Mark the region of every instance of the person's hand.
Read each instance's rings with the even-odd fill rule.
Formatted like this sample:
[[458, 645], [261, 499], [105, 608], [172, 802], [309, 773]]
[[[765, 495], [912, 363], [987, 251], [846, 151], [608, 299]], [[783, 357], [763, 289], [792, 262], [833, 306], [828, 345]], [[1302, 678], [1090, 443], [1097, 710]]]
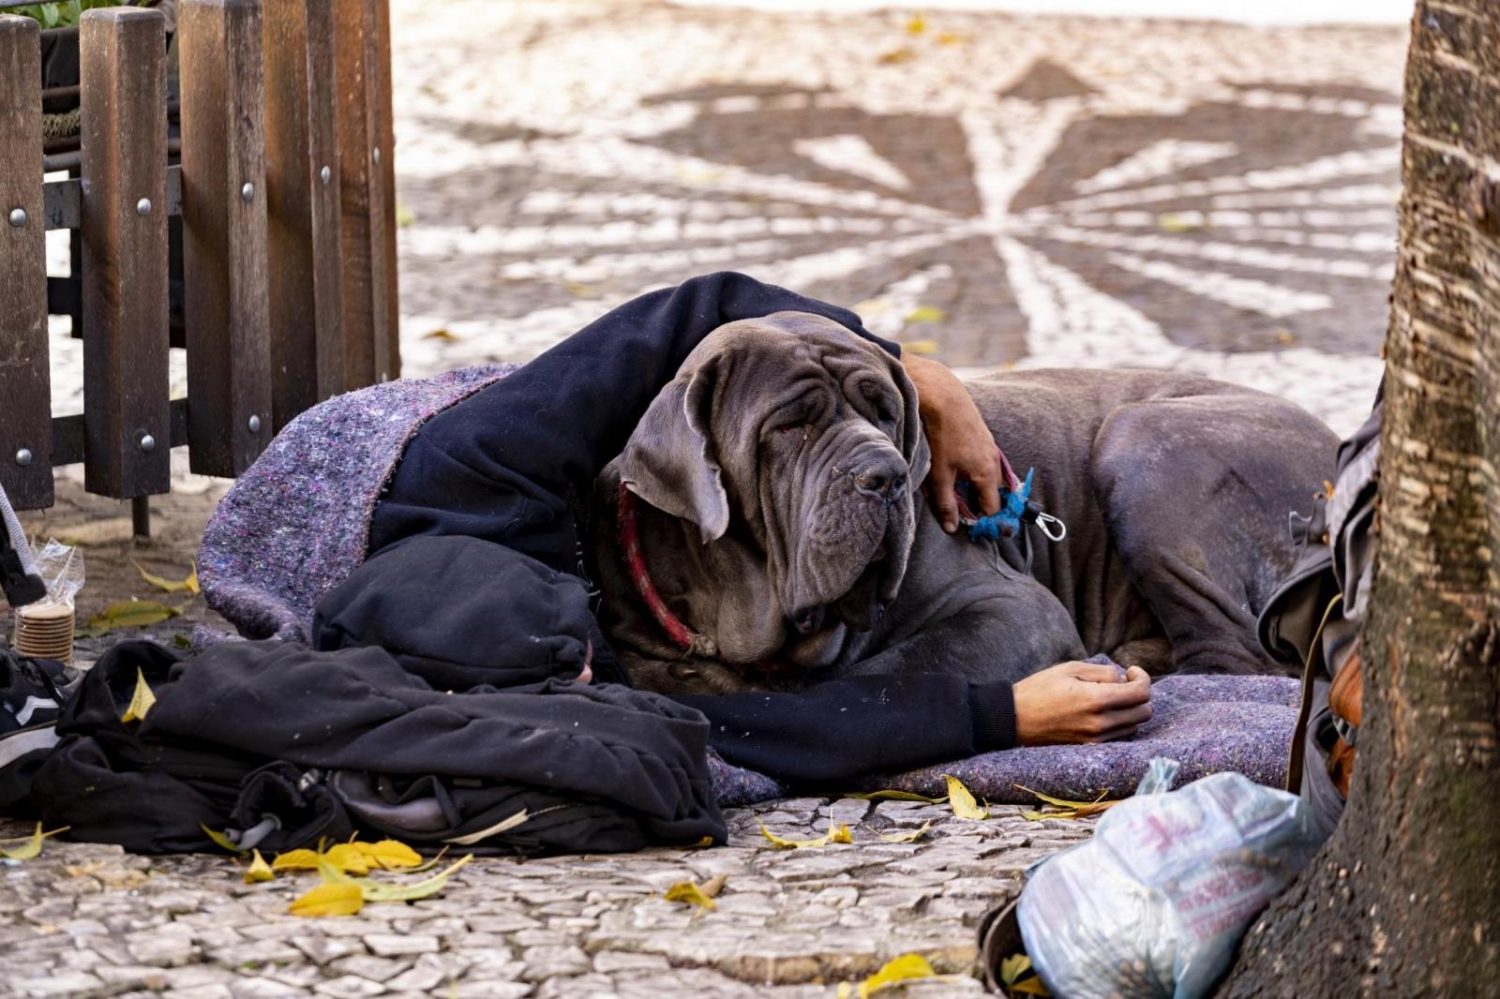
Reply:
[[1137, 666], [1127, 670], [1113, 664], [1097, 664], [1072, 661], [1058, 664], [1016, 682], [1013, 687], [1018, 745], [1102, 742], [1129, 737], [1151, 717], [1150, 676]]
[[980, 512], [988, 516], [1000, 510], [999, 488], [1002, 474], [995, 442], [973, 400], [956, 376], [943, 364], [904, 351], [901, 362], [917, 390], [919, 407], [932, 457], [931, 469], [926, 486], [929, 500], [944, 530], [951, 533], [958, 528], [959, 516], [955, 484], [959, 477], [965, 477], [975, 485]]

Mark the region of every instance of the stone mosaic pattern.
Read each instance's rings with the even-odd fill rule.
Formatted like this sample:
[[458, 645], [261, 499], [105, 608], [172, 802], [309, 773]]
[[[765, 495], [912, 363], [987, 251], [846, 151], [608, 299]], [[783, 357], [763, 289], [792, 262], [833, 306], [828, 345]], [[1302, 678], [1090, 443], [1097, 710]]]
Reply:
[[[696, 272], [730, 267], [859, 309], [876, 331], [918, 344], [959, 369], [1051, 365], [1140, 366], [1193, 370], [1290, 396], [1347, 433], [1363, 419], [1377, 382], [1393, 259], [1404, 32], [1396, 28], [1273, 29], [1200, 24], [933, 13], [914, 31], [910, 13], [839, 15], [524, 4], [462, 5], [465, 34], [413, 17], [402, 23], [404, 100], [398, 99], [400, 198], [411, 222], [401, 233], [409, 370], [484, 359], [522, 359], [626, 297]], [[441, 327], [461, 340], [421, 339]]]

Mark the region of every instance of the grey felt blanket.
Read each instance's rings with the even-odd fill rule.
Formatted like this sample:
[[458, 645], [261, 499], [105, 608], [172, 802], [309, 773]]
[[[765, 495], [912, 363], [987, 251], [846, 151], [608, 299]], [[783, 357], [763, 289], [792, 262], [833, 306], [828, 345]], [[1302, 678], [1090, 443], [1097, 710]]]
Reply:
[[[1167, 676], [1153, 684], [1153, 717], [1132, 740], [1094, 745], [1027, 747], [989, 753], [905, 772], [864, 778], [831, 792], [897, 789], [935, 797], [946, 793], [945, 774], [956, 776], [978, 797], [1001, 803], [1036, 804], [1038, 799], [1017, 786], [1072, 800], [1091, 800], [1103, 793], [1110, 799], [1131, 795], [1153, 756], [1167, 756], [1182, 763], [1178, 785], [1221, 771], [1237, 771], [1260, 783], [1279, 787], [1284, 781], [1288, 754], [1300, 698], [1300, 683], [1292, 678], [1243, 676]], [[791, 790], [763, 775], [711, 760], [711, 772], [721, 805], [739, 805], [784, 796]]]

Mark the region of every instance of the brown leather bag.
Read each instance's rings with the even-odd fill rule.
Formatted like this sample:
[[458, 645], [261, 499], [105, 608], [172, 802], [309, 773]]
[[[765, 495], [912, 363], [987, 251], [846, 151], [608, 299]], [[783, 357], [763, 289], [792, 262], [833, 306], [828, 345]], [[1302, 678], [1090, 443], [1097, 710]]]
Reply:
[[1347, 799], [1355, 761], [1355, 733], [1362, 720], [1362, 659], [1358, 640], [1329, 688], [1329, 708], [1334, 717], [1343, 723], [1340, 727], [1340, 735], [1330, 751], [1327, 761], [1328, 772], [1343, 798]]

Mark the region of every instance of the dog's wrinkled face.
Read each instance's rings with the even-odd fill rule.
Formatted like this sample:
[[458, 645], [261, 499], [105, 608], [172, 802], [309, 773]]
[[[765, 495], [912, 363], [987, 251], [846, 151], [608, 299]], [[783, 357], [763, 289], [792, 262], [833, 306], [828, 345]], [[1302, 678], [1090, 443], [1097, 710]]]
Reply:
[[724, 580], [728, 587], [763, 586], [792, 630], [807, 636], [843, 624], [860, 631], [875, 624], [880, 606], [895, 598], [914, 536], [914, 491], [926, 475], [929, 458], [918, 417], [916, 393], [897, 360], [828, 319], [790, 312], [725, 325], [705, 339], [651, 406], [618, 462], [622, 481], [650, 505], [699, 525], [703, 542], [751, 547], [765, 566], [764, 580]]

